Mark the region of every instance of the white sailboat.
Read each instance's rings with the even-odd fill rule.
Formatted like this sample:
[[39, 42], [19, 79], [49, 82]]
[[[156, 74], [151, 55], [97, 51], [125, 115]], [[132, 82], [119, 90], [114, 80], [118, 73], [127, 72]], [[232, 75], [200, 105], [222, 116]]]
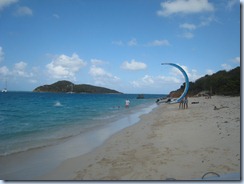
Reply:
[[71, 91], [66, 93], [70, 94], [73, 94], [74, 93], [73, 90], [74, 85], [73, 84], [69, 85], [71, 86]]
[[3, 94], [4, 93], [8, 92], [7, 91], [7, 80], [5, 80], [5, 87], [6, 88], [2, 89]]

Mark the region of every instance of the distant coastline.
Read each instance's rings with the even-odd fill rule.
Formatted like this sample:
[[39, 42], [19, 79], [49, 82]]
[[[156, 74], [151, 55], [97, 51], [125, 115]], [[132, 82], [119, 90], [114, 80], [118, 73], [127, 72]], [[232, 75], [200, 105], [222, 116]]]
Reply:
[[40, 86], [34, 89], [33, 92], [44, 92], [63, 93], [84, 93], [101, 94], [122, 94], [121, 92], [103, 87], [96, 86], [85, 84], [75, 84], [69, 81], [62, 80], [64, 81], [59, 81], [50, 85], [46, 85]]

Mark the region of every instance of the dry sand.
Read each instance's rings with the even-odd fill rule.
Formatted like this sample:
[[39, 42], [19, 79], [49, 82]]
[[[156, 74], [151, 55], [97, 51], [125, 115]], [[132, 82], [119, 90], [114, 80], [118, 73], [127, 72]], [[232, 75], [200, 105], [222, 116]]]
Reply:
[[[206, 172], [214, 172], [219, 174], [236, 173], [240, 173], [240, 97], [227, 97], [213, 96], [211, 100], [203, 97], [195, 98], [189, 98], [189, 109], [178, 109], [178, 104], [161, 104], [150, 113], [142, 116], [140, 122], [117, 133], [110, 138], [101, 146], [86, 155], [64, 161], [60, 166], [50, 173], [38, 179], [59, 180], [165, 180], [170, 178], [174, 178], [178, 180], [190, 180], [196, 178], [201, 178]], [[200, 102], [197, 104], [191, 104], [191, 102]], [[213, 109], [216, 105], [216, 110]]]

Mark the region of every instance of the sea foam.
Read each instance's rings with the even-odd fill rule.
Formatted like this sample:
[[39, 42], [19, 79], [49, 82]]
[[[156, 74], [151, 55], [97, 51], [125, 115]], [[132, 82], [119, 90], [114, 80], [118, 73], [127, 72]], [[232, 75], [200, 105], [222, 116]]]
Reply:
[[57, 107], [64, 106], [58, 101], [56, 102], [55, 102], [54, 106]]

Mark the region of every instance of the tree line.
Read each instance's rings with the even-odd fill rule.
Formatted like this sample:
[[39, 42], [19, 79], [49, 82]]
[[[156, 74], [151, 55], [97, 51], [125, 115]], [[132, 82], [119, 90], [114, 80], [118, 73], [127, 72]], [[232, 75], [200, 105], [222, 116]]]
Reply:
[[[205, 75], [205, 76], [198, 79], [194, 82], [190, 82], [189, 87], [188, 96], [192, 96], [196, 95], [201, 92], [204, 91], [210, 95], [221, 95], [236, 96], [240, 95], [240, 67], [237, 67], [227, 72], [226, 70], [222, 70], [215, 73], [211, 75]], [[185, 83], [183, 83], [179, 89], [170, 93], [170, 96], [174, 96], [172, 97], [179, 96], [180, 93], [181, 94], [185, 87]]]

